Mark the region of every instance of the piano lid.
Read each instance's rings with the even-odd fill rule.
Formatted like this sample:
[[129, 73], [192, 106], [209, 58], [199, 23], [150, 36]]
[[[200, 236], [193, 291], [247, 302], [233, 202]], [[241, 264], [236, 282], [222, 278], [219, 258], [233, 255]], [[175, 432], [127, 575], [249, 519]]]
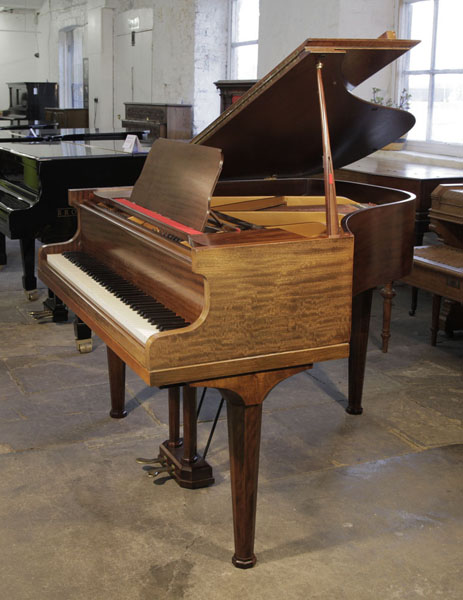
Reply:
[[415, 124], [415, 118], [408, 112], [375, 104], [359, 99], [349, 91], [414, 46], [418, 41], [392, 39], [382, 37], [377, 39], [308, 39], [281, 63], [255, 85], [206, 129], [194, 138], [191, 143], [221, 148], [224, 154], [223, 179], [308, 176], [323, 171], [321, 123], [317, 88], [316, 65], [321, 61], [334, 168], [339, 168], [374, 152], [407, 132]]

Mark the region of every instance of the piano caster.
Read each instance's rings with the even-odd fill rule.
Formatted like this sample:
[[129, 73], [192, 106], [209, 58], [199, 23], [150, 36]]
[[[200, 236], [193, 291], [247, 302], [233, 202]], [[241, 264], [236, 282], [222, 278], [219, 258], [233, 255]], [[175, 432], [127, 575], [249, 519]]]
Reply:
[[92, 342], [92, 338], [88, 338], [90, 339], [82, 339], [84, 340], [77, 339], [76, 342], [76, 347], [79, 353], [83, 354], [85, 353], [89, 353], [91, 352], [93, 347]]
[[33, 289], [31, 290], [24, 290], [24, 292], [28, 301], [32, 302], [38, 300], [39, 296], [39, 293], [37, 289]]

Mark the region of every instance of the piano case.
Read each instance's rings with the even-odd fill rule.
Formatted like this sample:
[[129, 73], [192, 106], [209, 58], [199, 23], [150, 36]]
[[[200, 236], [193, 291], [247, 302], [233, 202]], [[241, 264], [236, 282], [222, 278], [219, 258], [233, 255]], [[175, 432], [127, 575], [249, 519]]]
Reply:
[[[373, 207], [375, 188], [363, 189], [364, 205], [342, 217], [342, 229], [327, 236], [311, 206], [293, 208], [284, 198], [269, 200], [275, 227], [261, 226], [251, 214], [239, 213], [234, 222], [227, 213], [237, 199], [226, 198], [225, 217], [214, 212], [221, 201], [211, 200], [214, 190], [230, 198], [229, 189], [240, 189], [240, 196], [263, 196], [244, 192], [252, 182], [277, 182], [284, 195], [304, 188], [309, 174], [319, 172], [327, 158], [327, 144], [322, 144], [322, 120], [328, 121], [332, 146], [331, 169], [327, 169], [327, 188], [332, 191], [332, 169], [354, 161], [400, 136], [415, 123], [411, 114], [365, 102], [352, 96], [349, 90], [413, 46], [414, 42], [383, 38], [376, 40], [308, 40], [188, 145], [164, 140], [157, 140], [134, 189], [70, 191], [70, 204], [76, 208], [80, 224], [76, 236], [67, 243], [42, 247], [38, 271], [43, 281], [107, 343], [113, 416], [124, 416], [124, 371], [126, 362], [150, 385], [170, 386], [169, 402], [171, 418], [169, 439], [161, 446], [160, 459], [182, 486], [197, 487], [211, 483], [211, 477], [195, 482], [194, 465], [200, 463], [196, 452], [194, 387], [203, 386], [217, 387], [227, 401], [235, 539], [234, 565], [243, 568], [253, 567], [256, 560], [253, 554], [260, 428], [263, 399], [278, 382], [318, 361], [347, 357], [349, 351], [353, 284], [357, 297], [367, 293], [353, 313], [360, 325], [354, 355], [359, 362], [356, 374], [362, 384], [372, 286], [403, 274], [411, 264], [414, 214], [411, 196], [390, 189], [383, 197], [398, 203]], [[122, 318], [71, 277], [66, 251], [88, 254], [125, 287], [142, 294], [143, 302], [154, 299], [169, 311], [167, 321], [183, 318], [183, 325], [165, 330], [137, 332]], [[306, 211], [308, 231], [285, 230], [284, 211]], [[178, 400], [176, 384], [184, 384], [184, 446], [178, 436]], [[317, 92], [318, 68], [322, 62], [326, 111], [321, 120]], [[351, 412], [361, 412], [360, 393], [350, 405]], [[378, 273], [378, 249], [387, 256]], [[353, 230], [361, 232], [356, 239], [355, 259]], [[239, 229], [248, 216], [246, 230]], [[216, 231], [222, 221], [226, 231]]]

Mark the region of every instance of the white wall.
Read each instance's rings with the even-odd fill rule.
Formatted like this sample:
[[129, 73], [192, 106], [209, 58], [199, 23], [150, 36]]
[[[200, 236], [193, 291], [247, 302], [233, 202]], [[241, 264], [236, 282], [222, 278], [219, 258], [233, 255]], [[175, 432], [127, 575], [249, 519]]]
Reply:
[[[387, 30], [397, 30], [396, 17], [396, 0], [283, 0], [260, 0], [259, 56], [258, 71], [259, 78], [264, 75], [307, 38], [375, 38]], [[371, 88], [375, 86], [387, 90], [389, 96], [392, 92], [392, 70], [396, 67], [390, 66], [357, 88], [355, 93], [367, 99], [371, 98]]]
[[195, 28], [195, 48], [194, 65], [195, 79], [194, 102], [194, 124], [195, 134], [201, 131], [220, 114], [220, 97], [214, 81], [226, 79], [228, 54], [228, 29], [229, 9], [228, 0], [223, 1], [211, 0], [197, 0]]
[[39, 61], [34, 55], [38, 50], [36, 35], [35, 13], [29, 11], [12, 13], [4, 12], [0, 13], [0, 110], [8, 108], [9, 104], [9, 95], [7, 82], [26, 81], [37, 81]]
[[[83, 57], [89, 58], [89, 99], [90, 125], [111, 128], [123, 104], [114, 105], [114, 90], [116, 79], [123, 66], [114, 55], [117, 39], [121, 34], [121, 25], [129, 16], [149, 14], [147, 33], [151, 40], [144, 56], [135, 59], [142, 75], [149, 71], [151, 85], [143, 86], [143, 101], [194, 104], [194, 132], [204, 128], [219, 113], [219, 96], [212, 82], [226, 77], [229, 0], [44, 0], [35, 26], [34, 13], [0, 13], [0, 82], [0, 108], [8, 106], [6, 81], [21, 80], [59, 81], [58, 40], [60, 30], [67, 27], [81, 26], [83, 33]], [[307, 37], [376, 37], [388, 29], [394, 29], [397, 0], [283, 0], [260, 0], [259, 63], [259, 76], [264, 75]], [[391, 94], [392, 66], [361, 87], [357, 93], [366, 98], [371, 97], [371, 86], [381, 87]], [[33, 56], [39, 49], [40, 59]]]
[[[228, 0], [45, 0], [37, 14], [0, 13], [0, 98], [4, 98], [0, 108], [8, 106], [8, 89], [3, 82], [18, 80], [59, 81], [59, 36], [63, 29], [77, 27], [82, 30], [83, 57], [89, 59], [89, 120], [91, 126], [110, 128], [115, 124], [120, 126], [119, 114], [123, 115], [123, 102], [132, 100], [134, 83], [130, 83], [115, 101], [114, 88], [122, 89], [117, 80], [123, 72], [132, 69], [130, 53], [130, 32], [126, 20], [140, 14], [147, 26], [137, 34], [138, 52], [132, 52], [134, 73], [144, 85], [138, 85], [135, 101], [194, 104], [194, 130], [199, 131], [219, 114], [219, 96], [212, 82], [225, 77], [227, 56]], [[38, 51], [40, 55], [39, 60], [33, 56]]]

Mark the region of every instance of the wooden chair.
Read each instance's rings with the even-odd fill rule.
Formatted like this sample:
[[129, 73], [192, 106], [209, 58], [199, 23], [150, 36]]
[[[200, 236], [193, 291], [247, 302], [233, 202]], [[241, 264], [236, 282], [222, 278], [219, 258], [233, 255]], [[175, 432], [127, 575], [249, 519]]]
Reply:
[[439, 329], [439, 317], [442, 297], [458, 303], [463, 303], [463, 249], [443, 244], [427, 246], [420, 246], [415, 248], [414, 253], [413, 267], [411, 273], [402, 280], [414, 287], [426, 290], [433, 294], [431, 336], [431, 345], [436, 345], [437, 334]]

